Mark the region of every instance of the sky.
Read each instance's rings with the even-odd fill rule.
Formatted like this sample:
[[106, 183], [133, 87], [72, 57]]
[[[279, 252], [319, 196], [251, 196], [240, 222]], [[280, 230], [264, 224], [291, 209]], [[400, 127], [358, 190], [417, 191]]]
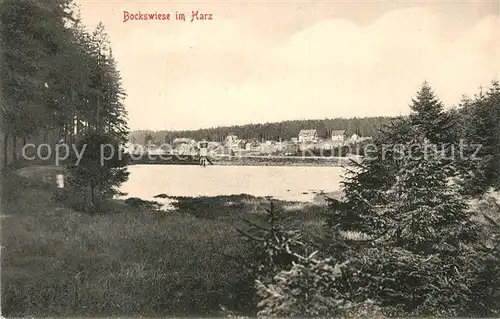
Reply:
[[[446, 106], [451, 107], [465, 95], [473, 96], [481, 86], [486, 87], [500, 72], [500, 2], [430, 1], [413, 2], [379, 1], [243, 1], [153, 1], [75, 0], [80, 6], [83, 23], [92, 28], [101, 20], [107, 30], [127, 95], [126, 102], [130, 129], [178, 130], [301, 119], [316, 119], [342, 117], [393, 116], [409, 113], [409, 105], [423, 81], [427, 81]], [[130, 13], [171, 13], [171, 20], [124, 20], [124, 11]], [[191, 20], [192, 11], [211, 14], [212, 20]], [[175, 12], [185, 14], [187, 21], [175, 20]]]

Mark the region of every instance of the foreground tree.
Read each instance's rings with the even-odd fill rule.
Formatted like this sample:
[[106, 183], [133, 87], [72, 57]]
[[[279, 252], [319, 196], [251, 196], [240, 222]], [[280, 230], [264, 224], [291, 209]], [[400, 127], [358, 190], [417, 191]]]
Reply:
[[[485, 317], [498, 317], [500, 313], [500, 223], [485, 215], [490, 228], [485, 237], [486, 245], [483, 245], [479, 251], [480, 255], [477, 268], [471, 272], [471, 276], [474, 281], [470, 292], [468, 314], [472, 316]], [[493, 213], [497, 220], [500, 215], [500, 206], [495, 199], [490, 199], [490, 206], [489, 210]]]
[[76, 143], [83, 152], [83, 157], [78, 165], [70, 167], [71, 183], [77, 187], [85, 186], [90, 188], [90, 202], [95, 205], [96, 197], [103, 195], [113, 195], [118, 185], [126, 179], [127, 175], [125, 165], [113, 157], [103, 163], [101, 161], [102, 149], [112, 148], [116, 157], [128, 134], [127, 119], [123, 101], [125, 96], [121, 81], [103, 24], [99, 24], [93, 32], [88, 32], [80, 23], [77, 9], [71, 0], [60, 0], [22, 1], [6, 0], [0, 2], [1, 40], [0, 52], [1, 56], [0, 73], [2, 80], [0, 86], [2, 99], [1, 110], [2, 127], [5, 134], [4, 147], [5, 158], [3, 162], [7, 163], [9, 139], [13, 141], [15, 153], [18, 136], [25, 138], [30, 134], [44, 134], [53, 129], [65, 143]]
[[395, 179], [394, 175], [398, 171], [397, 162], [395, 158], [397, 150], [392, 147], [396, 144], [402, 145], [410, 127], [408, 119], [402, 118], [397, 118], [383, 129], [380, 133], [364, 150], [365, 154], [364, 160], [360, 163], [353, 161], [351, 167], [346, 167], [347, 174], [341, 183], [344, 193], [344, 197], [342, 201], [332, 200], [331, 203], [332, 212], [328, 219], [330, 229], [334, 228], [343, 231], [358, 231], [369, 234], [380, 228], [375, 219], [374, 208], [379, 207], [386, 204], [384, 196], [384, 192], [394, 183]]
[[410, 107], [413, 112], [409, 115], [410, 125], [417, 127], [424, 137], [429, 140], [430, 143], [440, 146], [446, 143], [455, 143], [453, 134], [451, 134], [450, 130], [453, 126], [453, 118], [444, 110], [444, 106], [434, 93], [428, 82], [424, 82], [414, 98]]
[[442, 164], [448, 160], [428, 142], [421, 133], [415, 131], [413, 137], [409, 139], [407, 145], [402, 149], [394, 184], [384, 193], [383, 197], [386, 204], [378, 210], [377, 218], [381, 226], [378, 230], [379, 236], [386, 236], [395, 245], [413, 251], [426, 254], [433, 253], [442, 249], [444, 245], [450, 245], [456, 248], [460, 242], [474, 237], [474, 225], [471, 221], [465, 200], [460, 194], [460, 188], [449, 179], [455, 169], [453, 163]]
[[[471, 141], [475, 144], [481, 145], [481, 148], [477, 154], [478, 160], [477, 168], [474, 172], [477, 177], [472, 182], [480, 186], [480, 190], [485, 191], [490, 187], [500, 190], [500, 85], [498, 81], [493, 81], [491, 87], [486, 94], [480, 94], [476, 96], [475, 100], [470, 103], [469, 111], [469, 124], [467, 128], [465, 138]], [[468, 115], [465, 111], [464, 116]]]
[[[59, 63], [65, 59], [71, 60], [72, 48], [71, 33], [64, 24], [73, 19], [70, 9], [72, 0], [66, 0], [18, 1], [6, 0], [0, 3], [1, 42], [0, 51], [2, 61], [0, 68], [2, 82], [0, 86], [2, 99], [1, 114], [2, 124], [5, 134], [4, 146], [8, 144], [8, 138], [15, 142], [20, 137], [24, 138], [40, 129], [49, 129], [58, 125], [64, 111], [61, 102], [61, 95], [69, 93], [66, 87], [61, 87], [58, 80], [64, 77], [64, 73], [59, 67]], [[13, 147], [14, 157], [17, 148]], [[5, 152], [6, 159], [8, 154]]]
[[[467, 274], [477, 266], [477, 256], [470, 250], [480, 230], [471, 219], [465, 199], [461, 194], [462, 188], [455, 178], [459, 175], [456, 161], [449, 157], [454, 142], [453, 136], [447, 133], [447, 127], [452, 123], [428, 85], [424, 83], [412, 105], [413, 112], [409, 118], [398, 120], [375, 140], [375, 149], [351, 174], [344, 184], [345, 198], [341, 201], [334, 201], [328, 227], [347, 231], [351, 230], [360, 231], [369, 237], [349, 258], [356, 274], [346, 275], [349, 279], [350, 295], [357, 296], [355, 301], [373, 300], [382, 307], [386, 315], [459, 315], [465, 311], [471, 283]], [[403, 286], [396, 283], [405, 282]]]
[[373, 217], [377, 216], [375, 210], [388, 204], [386, 193], [396, 182], [396, 176], [402, 169], [404, 155], [413, 146], [416, 136], [421, 140], [417, 146], [423, 147], [421, 143], [425, 142], [424, 156], [429, 148], [430, 152], [440, 152], [444, 156], [438, 163], [444, 170], [445, 178], [457, 178], [462, 172], [454, 166], [458, 159], [451, 156], [452, 151], [459, 143], [450, 129], [454, 125], [453, 118], [445, 112], [442, 104], [433, 92], [428, 83], [424, 82], [410, 106], [413, 112], [406, 118], [396, 118], [391, 124], [386, 126], [372, 142], [361, 163], [353, 163], [355, 169], [347, 168], [348, 173], [342, 185], [346, 197], [341, 201], [333, 201], [331, 224], [339, 226], [343, 230], [353, 230], [376, 234], [383, 228]]
[[126, 167], [127, 162], [123, 155], [120, 141], [110, 134], [91, 131], [77, 144], [78, 154], [82, 154], [80, 159], [73, 157], [70, 162], [68, 183], [70, 188], [69, 192], [72, 192], [83, 199], [83, 208], [94, 207], [100, 200], [109, 198], [119, 193], [118, 186], [127, 180], [128, 174]]
[[25, 140], [28, 135], [44, 135], [45, 144], [48, 131], [58, 135], [57, 140], [62, 139], [68, 143], [74, 143], [91, 128], [101, 130], [110, 134], [120, 140], [125, 140], [128, 131], [126, 113], [123, 103], [125, 95], [104, 27], [101, 23], [93, 32], [88, 32], [79, 20], [78, 9], [71, 0], [57, 0], [23, 1], [5, 0], [0, 3], [1, 41], [0, 51], [2, 63], [0, 67], [2, 82], [0, 86], [2, 99], [1, 114], [2, 127], [4, 132], [5, 160], [9, 157], [16, 157], [16, 147], [12, 147], [14, 154], [8, 154], [8, 145], [15, 144], [20, 137]]

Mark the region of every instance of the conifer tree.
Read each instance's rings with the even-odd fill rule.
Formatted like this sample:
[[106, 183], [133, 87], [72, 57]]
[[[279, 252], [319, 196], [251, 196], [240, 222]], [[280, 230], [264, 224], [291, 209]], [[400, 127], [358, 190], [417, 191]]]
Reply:
[[491, 87], [486, 93], [482, 90], [477, 94], [473, 100], [469, 100], [460, 110], [460, 116], [462, 120], [462, 137], [465, 142], [465, 155], [462, 163], [462, 174], [465, 193], [471, 195], [479, 195], [483, 194], [491, 187], [500, 189], [500, 86], [498, 81], [493, 81]]
[[[333, 201], [332, 205], [333, 211], [329, 220], [330, 226], [336, 225], [345, 230], [349, 229], [362, 231], [366, 233], [376, 235], [383, 226], [376, 223], [374, 210], [387, 205], [387, 198], [384, 194], [396, 183], [395, 176], [401, 169], [402, 162], [400, 158], [402, 148], [408, 148], [417, 133], [431, 145], [436, 147], [445, 155], [449, 155], [450, 149], [455, 142], [448, 128], [453, 126], [453, 118], [444, 112], [443, 106], [428, 84], [424, 82], [411, 106], [412, 112], [408, 118], [398, 118], [385, 128], [373, 142], [370, 146], [371, 152], [367, 154], [360, 164], [354, 163], [355, 169], [348, 169], [348, 175], [343, 184], [345, 198], [341, 201]], [[457, 170], [444, 170], [449, 178], [457, 175]], [[448, 168], [449, 161], [441, 160], [439, 164]]]
[[[445, 129], [452, 123], [428, 85], [424, 83], [412, 105], [413, 112], [409, 117], [398, 120], [375, 140], [376, 151], [371, 156], [367, 156], [344, 184], [345, 199], [332, 204], [334, 211], [330, 217], [329, 227], [339, 227], [343, 230], [360, 230], [371, 238], [364, 242], [365, 247], [350, 257], [353, 268], [359, 271], [350, 278], [351, 295], [357, 295], [362, 300], [373, 299], [393, 315], [457, 315], [464, 309], [469, 291], [468, 277], [464, 276], [474, 263], [467, 249], [467, 244], [474, 241], [478, 230], [467, 211], [467, 205], [460, 193], [461, 188], [452, 178], [457, 175], [456, 163], [448, 157], [453, 140]], [[405, 285], [397, 284], [404, 281]]]
[[58, 107], [59, 92], [57, 85], [52, 82], [58, 73], [56, 57], [61, 58], [68, 49], [67, 43], [71, 41], [70, 36], [64, 24], [66, 19], [71, 18], [67, 11], [70, 0], [47, 1], [21, 1], [5, 0], [0, 5], [1, 40], [0, 53], [1, 66], [0, 71], [1, 75], [2, 105], [1, 111], [2, 125], [5, 131], [5, 143], [8, 137], [23, 137], [34, 132], [38, 129], [54, 126], [60, 111]]
[[[78, 165], [73, 165], [69, 167], [71, 178], [71, 185], [76, 188], [83, 186], [90, 189], [92, 205], [96, 203], [97, 195], [114, 195], [117, 191], [117, 187], [129, 177], [124, 160], [121, 156], [122, 150], [121, 146], [127, 141], [128, 129], [126, 121], [126, 113], [123, 102], [125, 95], [112, 53], [110, 48], [110, 44], [102, 23], [101, 22], [91, 34], [84, 31], [80, 34], [82, 38], [82, 55], [87, 67], [87, 77], [86, 86], [82, 88], [84, 100], [79, 116], [87, 125], [87, 129], [82, 131], [78, 146], [87, 145], [83, 159]], [[103, 162], [102, 157], [109, 158], [103, 153], [104, 148], [113, 154], [111, 159]]]
[[444, 107], [441, 101], [437, 98], [432, 89], [427, 82], [424, 82], [421, 87], [416, 96], [412, 101], [410, 107], [413, 112], [409, 115], [411, 125], [420, 127], [421, 131], [428, 140], [433, 144], [440, 145], [444, 143], [450, 143], [454, 142], [450, 133], [453, 123], [451, 116], [444, 111]]
[[405, 142], [404, 140], [410, 127], [409, 119], [405, 118], [397, 118], [384, 128], [372, 143], [366, 145], [364, 150], [365, 156], [360, 163], [352, 162], [354, 168], [346, 167], [347, 173], [342, 184], [344, 193], [344, 197], [341, 201], [333, 200], [331, 204], [332, 211], [328, 219], [329, 227], [337, 227], [341, 230], [346, 231], [350, 230], [359, 231], [369, 234], [375, 233], [381, 227], [374, 218], [376, 209], [386, 204], [383, 194], [394, 182], [394, 175], [397, 170], [397, 148]]
[[485, 184], [500, 190], [500, 83], [497, 81], [493, 81], [491, 87], [484, 98], [479, 100], [475, 109], [474, 124], [474, 132], [475, 136], [482, 146], [478, 156], [483, 158], [485, 166]]
[[456, 249], [461, 244], [474, 237], [475, 230], [474, 223], [470, 220], [470, 216], [467, 212], [467, 205], [464, 198], [460, 194], [459, 186], [449, 180], [450, 170], [456, 170], [452, 162], [445, 166], [442, 164], [445, 160], [442, 153], [434, 148], [424, 136], [414, 127], [413, 136], [409, 137], [407, 146], [402, 151], [394, 183], [383, 195], [386, 204], [376, 213], [380, 226], [379, 231], [393, 245], [422, 254], [429, 254], [451, 249]]
[[[478, 266], [471, 274], [474, 280], [469, 297], [469, 307], [468, 311], [471, 316], [486, 317], [498, 317], [500, 314], [500, 283], [500, 224], [489, 217], [485, 216], [490, 228], [488, 234], [488, 244], [483, 246], [482, 253]], [[492, 203], [496, 210], [497, 214], [500, 214], [500, 205], [492, 198]]]

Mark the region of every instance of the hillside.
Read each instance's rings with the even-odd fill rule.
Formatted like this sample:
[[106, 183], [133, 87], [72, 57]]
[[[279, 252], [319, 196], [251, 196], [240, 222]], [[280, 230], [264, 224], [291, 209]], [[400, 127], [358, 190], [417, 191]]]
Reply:
[[390, 122], [391, 117], [367, 117], [365, 118], [340, 118], [328, 119], [306, 120], [297, 120], [260, 124], [253, 124], [229, 126], [194, 130], [176, 131], [167, 131], [169, 130], [155, 131], [141, 130], [133, 131], [131, 134], [136, 143], [143, 143], [147, 134], [151, 133], [155, 142], [169, 142], [178, 137], [186, 137], [198, 140], [204, 139], [214, 141], [220, 141], [230, 134], [235, 134], [244, 139], [271, 140], [288, 140], [293, 137], [297, 137], [300, 129], [316, 129], [320, 137], [325, 138], [334, 130], [346, 130], [347, 136], [356, 133], [361, 136], [372, 136], [376, 135], [379, 129]]

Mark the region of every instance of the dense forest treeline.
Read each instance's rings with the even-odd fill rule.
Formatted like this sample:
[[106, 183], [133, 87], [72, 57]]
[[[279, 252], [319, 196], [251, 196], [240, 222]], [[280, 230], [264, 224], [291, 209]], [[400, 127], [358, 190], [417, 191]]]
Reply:
[[100, 24], [93, 30], [88, 30], [80, 21], [78, 9], [72, 0], [2, 0], [0, 4], [0, 45], [1, 108], [1, 124], [3, 136], [3, 162], [7, 165], [9, 154], [14, 159], [19, 158], [19, 154], [12, 154], [20, 151], [15, 146], [20, 139], [23, 146], [31, 137], [41, 136], [42, 143], [47, 141], [47, 134], [55, 132], [57, 140], [74, 143], [88, 130], [97, 130], [122, 140], [128, 133], [125, 109], [123, 103], [125, 94], [104, 26]]
[[230, 134], [234, 134], [243, 139], [248, 140], [254, 139], [258, 141], [265, 140], [289, 140], [294, 137], [298, 137], [300, 130], [305, 129], [316, 129], [319, 137], [324, 138], [330, 137], [333, 130], [345, 130], [347, 135], [357, 134], [360, 136], [368, 136], [372, 137], [376, 135], [379, 129], [390, 122], [391, 117], [368, 117], [364, 118], [341, 118], [309, 120], [295, 120], [271, 123], [228, 126], [194, 130], [174, 131], [161, 130], [163, 131], [139, 130], [133, 131], [131, 135], [133, 140], [137, 143], [142, 144], [148, 134], [151, 134], [154, 142], [159, 143], [169, 142], [178, 137], [192, 138], [196, 140], [222, 141]]

